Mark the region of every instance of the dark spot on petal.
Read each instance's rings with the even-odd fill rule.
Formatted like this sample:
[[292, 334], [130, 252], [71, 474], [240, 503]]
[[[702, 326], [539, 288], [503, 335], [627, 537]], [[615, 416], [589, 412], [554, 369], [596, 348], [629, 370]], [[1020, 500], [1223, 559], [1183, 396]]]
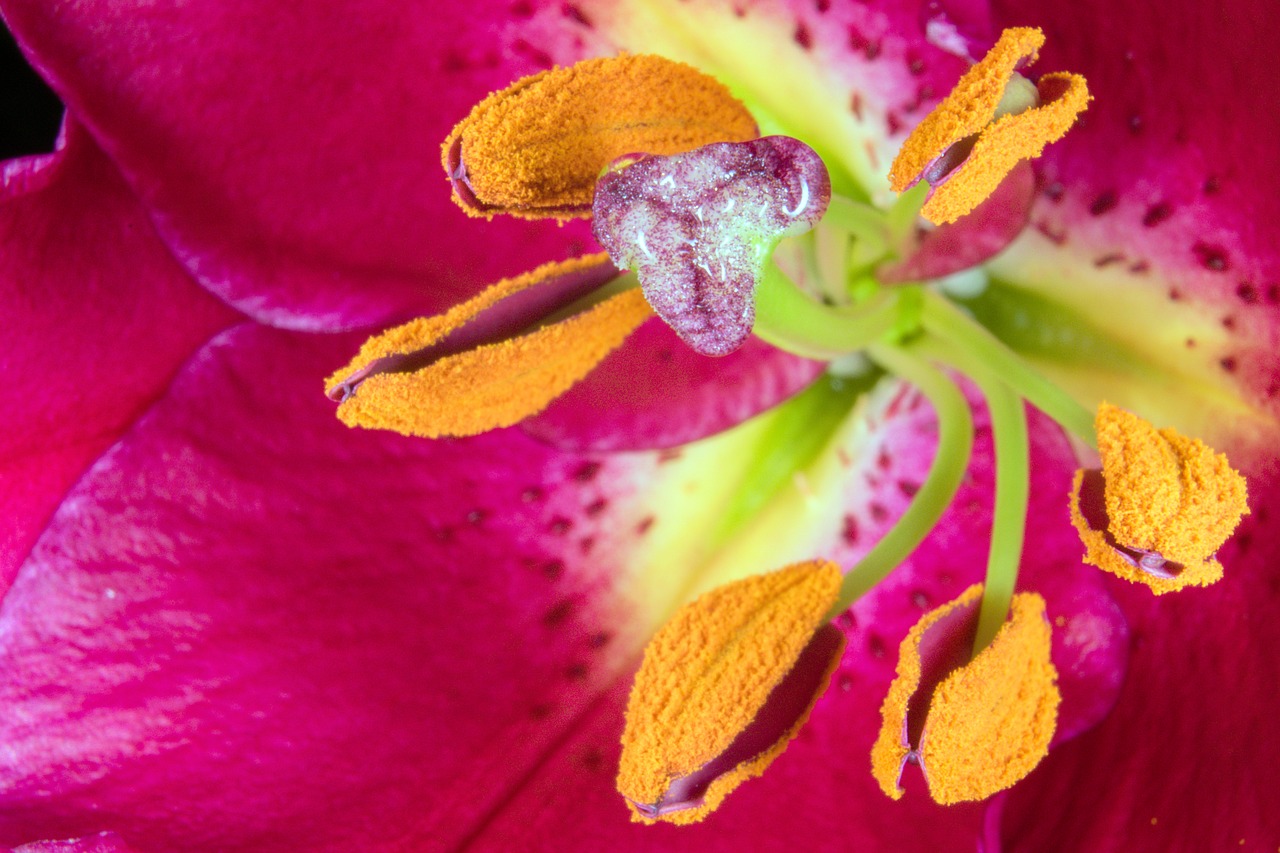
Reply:
[[1205, 243], [1198, 243], [1192, 248], [1202, 266], [1209, 270], [1217, 272], [1225, 271], [1229, 266], [1227, 255], [1223, 248]]
[[868, 60], [873, 60], [877, 58], [881, 52], [882, 46], [879, 41], [875, 41], [868, 43], [864, 49], [864, 54]]
[[1142, 220], [1142, 224], [1146, 227], [1153, 227], [1165, 221], [1171, 217], [1172, 213], [1172, 208], [1167, 203], [1161, 202], [1149, 207]]
[[877, 454], [876, 463], [877, 467], [883, 471], [888, 471], [892, 463], [892, 458], [886, 449], [881, 448]]
[[564, 573], [565, 569], [565, 565], [563, 561], [558, 559], [553, 559], [543, 564], [541, 572], [549, 579], [555, 580], [561, 577]]
[[1131, 114], [1128, 120], [1128, 127], [1132, 135], [1139, 135], [1142, 130], [1142, 121], [1141, 116], [1135, 113], [1136, 114]]
[[1237, 369], [1238, 365], [1237, 360], [1234, 356], [1227, 356], [1219, 360], [1219, 363], [1226, 373], [1234, 373]]
[[661, 463], [668, 463], [682, 458], [682, 450], [679, 448], [670, 448], [659, 451], [657, 462]]
[[837, 683], [838, 689], [842, 692], [849, 692], [853, 686], [853, 680], [851, 676], [846, 673], [841, 673], [837, 679]]
[[859, 532], [857, 520], [852, 514], [846, 514], [843, 519], [843, 523], [841, 535], [845, 544], [852, 546], [857, 544], [859, 537]]
[[1097, 197], [1090, 206], [1089, 211], [1092, 216], [1099, 216], [1109, 212], [1116, 207], [1118, 200], [1115, 191], [1106, 191]]
[[1197, 341], [1193, 338], [1187, 338], [1184, 343], [1186, 348], [1190, 349], [1194, 349], [1197, 345]]
[[922, 59], [915, 57], [910, 59], [907, 66], [909, 71], [912, 75], [919, 76], [925, 71], [925, 65]]
[[551, 705], [547, 703], [540, 703], [532, 706], [529, 711], [529, 716], [533, 719], [539, 721], [547, 719], [551, 714], [553, 709]]
[[856, 618], [851, 611], [847, 610], [836, 617], [835, 622], [836, 626], [841, 630], [847, 633], [856, 628]]
[[594, 547], [595, 541], [595, 537], [589, 536], [582, 539], [579, 544], [580, 551], [584, 555], [589, 555]]
[[512, 45], [513, 49], [526, 57], [537, 66], [548, 69], [552, 68], [555, 64], [551, 55], [544, 50], [536, 47], [523, 38], [515, 40]]
[[1060, 227], [1056, 228], [1044, 221], [1040, 221], [1035, 224], [1036, 230], [1056, 245], [1061, 246], [1065, 244], [1067, 239], [1065, 230]]
[[604, 498], [598, 498], [586, 506], [584, 510], [587, 516], [594, 516], [598, 515], [606, 509], [608, 505], [608, 501]]
[[584, 463], [575, 473], [573, 478], [580, 482], [589, 482], [594, 479], [601, 469], [601, 463], [595, 461]]
[[455, 536], [453, 527], [447, 527], [437, 528], [433, 531], [433, 536], [439, 543], [449, 543], [454, 541]]
[[793, 34], [793, 39], [803, 50], [808, 51], [812, 49], [812, 37], [809, 30], [803, 22], [798, 22]]
[[1170, 301], [1179, 301], [1183, 298], [1180, 290], [1176, 288], [1170, 288], [1168, 292], [1168, 297]]
[[913, 605], [918, 608], [923, 610], [928, 608], [930, 603], [929, 597], [923, 590], [917, 590], [912, 593], [911, 598]]
[[571, 520], [561, 516], [558, 516], [552, 520], [548, 528], [551, 533], [557, 535], [563, 535], [567, 534], [573, 525]]
[[473, 525], [480, 525], [488, 515], [488, 511], [481, 508], [477, 508], [470, 511], [466, 517], [467, 522]]
[[879, 523], [885, 521], [889, 515], [888, 511], [882, 504], [872, 502], [869, 507], [870, 514], [873, 520]]
[[563, 624], [572, 614], [574, 607], [572, 600], [568, 599], [561, 599], [546, 612], [542, 618], [543, 625], [548, 628], [556, 628]]
[[1236, 547], [1242, 555], [1251, 549], [1253, 539], [1251, 532], [1240, 532], [1235, 538]]
[[585, 679], [589, 671], [588, 665], [581, 662], [576, 662], [565, 668], [565, 675], [568, 679], [578, 681]]
[[1265, 298], [1267, 303], [1273, 305], [1280, 304], [1280, 284], [1275, 283], [1271, 283], [1267, 285]]
[[537, 487], [530, 487], [521, 492], [521, 500], [526, 503], [531, 503], [540, 500], [544, 495], [543, 489]]
[[903, 122], [894, 111], [889, 111], [886, 116], [886, 125], [889, 135], [897, 135], [903, 128]]
[[562, 8], [564, 16], [587, 28], [592, 28], [592, 23], [590, 20], [580, 8], [572, 4], [565, 4]]
[[1060, 202], [1064, 196], [1065, 192], [1065, 187], [1060, 181], [1053, 181], [1045, 186], [1043, 192], [1045, 196], [1054, 202]]
[[851, 111], [855, 117], [860, 121], [863, 119], [861, 95], [856, 91], [852, 93], [850, 107]]
[[877, 635], [869, 635], [868, 642], [868, 649], [871, 655], [877, 659], [883, 659], [885, 655], [885, 646], [883, 640]]
[[1241, 301], [1247, 304], [1256, 304], [1259, 300], [1259, 296], [1257, 288], [1250, 282], [1245, 281], [1240, 283], [1237, 287], [1236, 292]]
[[1216, 194], [1220, 190], [1221, 186], [1220, 179], [1216, 176], [1210, 176], [1205, 180], [1202, 188], [1204, 193], [1208, 195]]
[[826, 14], [831, 8], [830, 0], [815, 0], [815, 9], [820, 14]]
[[611, 633], [601, 631], [593, 634], [589, 637], [587, 643], [590, 648], [595, 649], [601, 649], [607, 645], [611, 639]]
[[903, 480], [897, 481], [897, 486], [899, 490], [905, 497], [910, 498], [914, 497], [919, 490], [920, 486], [919, 484]]
[[1094, 264], [1096, 268], [1103, 268], [1117, 263], [1121, 263], [1125, 260], [1125, 256], [1121, 253], [1111, 253], [1095, 259]]
[[513, 17], [524, 18], [529, 18], [533, 16], [534, 12], [532, 3], [525, 0], [517, 0], [517, 2], [512, 3], [508, 9]]
[[1134, 274], [1145, 274], [1150, 270], [1150, 266], [1148, 262], [1144, 260], [1133, 263], [1129, 267], [1129, 271]]
[[593, 747], [586, 750], [582, 756], [581, 761], [581, 766], [589, 772], [595, 773], [601, 771], [605, 766], [604, 755], [600, 749]]
[[1221, 320], [1221, 325], [1229, 331], [1233, 331], [1236, 327], [1236, 318], [1232, 315], [1226, 315]]

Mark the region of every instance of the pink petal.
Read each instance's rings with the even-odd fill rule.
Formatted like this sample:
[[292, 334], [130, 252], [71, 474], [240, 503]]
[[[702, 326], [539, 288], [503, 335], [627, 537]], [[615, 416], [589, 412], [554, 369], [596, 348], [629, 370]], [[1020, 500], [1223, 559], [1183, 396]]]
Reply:
[[822, 372], [824, 364], [792, 356], [753, 338], [737, 352], [719, 359], [700, 355], [684, 344], [666, 324], [654, 317], [639, 328], [623, 347], [613, 353], [583, 382], [552, 404], [545, 412], [521, 424], [530, 435], [568, 449], [618, 450], [671, 447], [717, 433], [769, 408], [802, 389]]
[[7, 853], [134, 853], [134, 849], [125, 844], [116, 833], [104, 832], [96, 835], [74, 839], [32, 842], [16, 847], [7, 849]]
[[8, 162], [0, 169], [0, 300], [6, 314], [4, 346], [0, 359], [11, 404], [0, 437], [0, 516], [6, 520], [0, 533], [0, 592], [4, 589], [68, 487], [163, 391], [180, 364], [213, 334], [235, 321], [237, 316], [197, 287], [169, 255], [117, 173], [79, 126], [71, 121], [55, 154]]
[[511, 430], [469, 441], [428, 442], [342, 428], [318, 389], [323, 367], [356, 343], [243, 326], [223, 334], [194, 358], [163, 398], [73, 489], [9, 590], [0, 619], [0, 723], [7, 759], [1, 771], [0, 841], [90, 833], [107, 825], [145, 850], [289, 850], [303, 837], [311, 850], [373, 849], [405, 843], [451, 848], [498, 810], [635, 653], [637, 639], [614, 636], [627, 615], [611, 590], [642, 513], [633, 493], [653, 455], [635, 461], [556, 453]]
[[44, 76], [110, 154], [146, 206], [172, 251], [205, 286], [234, 306], [268, 323], [311, 329], [347, 328], [446, 306], [498, 278], [585, 250], [590, 233], [584, 227], [470, 220], [452, 204], [437, 151], [449, 128], [488, 92], [558, 61], [573, 61], [593, 43], [591, 31], [559, 4], [498, 2], [416, 5], [391, 2], [328, 4], [323, 9], [243, 0], [229, 4], [170, 6], [113, 0], [60, 4], [13, 0], [5, 3], [5, 18]]

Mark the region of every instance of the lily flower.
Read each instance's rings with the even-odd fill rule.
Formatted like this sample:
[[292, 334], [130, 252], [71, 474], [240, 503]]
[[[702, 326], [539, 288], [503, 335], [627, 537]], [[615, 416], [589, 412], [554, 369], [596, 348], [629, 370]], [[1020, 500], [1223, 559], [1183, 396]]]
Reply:
[[[58, 151], [4, 165], [0, 269], [12, 411], [4, 437], [0, 714], [0, 844], [79, 838], [80, 850], [515, 849], [736, 849], [779, 844], [1011, 849], [1229, 848], [1273, 843], [1264, 793], [1275, 788], [1280, 745], [1262, 722], [1271, 700], [1275, 539], [1261, 534], [1274, 506], [1275, 252], [1259, 222], [1274, 221], [1273, 116], [1239, 95], [1235, 73], [1272, 80], [1266, 27], [1182, 6], [1137, 26], [1113, 6], [939, 9], [902, 3], [489, 3], [423, 8], [376, 2], [322, 10], [256, 1], [209, 6], [2, 0], [5, 22], [69, 108]], [[955, 245], [955, 233], [857, 215], [892, 203], [886, 170], [910, 129], [1008, 26], [1032, 23], [1047, 34], [1037, 67], [1083, 74], [1094, 97], [1085, 123], [1044, 151], [1024, 203], [969, 215], [1014, 234], [978, 261], [931, 249], [961, 274], [923, 288], [960, 304], [1001, 345], [1081, 407], [1104, 399], [1222, 449], [1249, 479], [1251, 514], [1215, 555], [1227, 571], [1217, 585], [1159, 597], [1086, 567], [1066, 506], [1078, 450], [1046, 415], [1028, 415], [1024, 587], [1044, 596], [1062, 705], [1050, 755], [1024, 780], [983, 807], [884, 798], [866, 765], [896, 661], [891, 649], [927, 611], [983, 577], [1006, 410], [990, 412], [968, 386], [976, 441], [952, 501], [894, 573], [832, 618], [846, 649], [788, 751], [696, 827], [637, 826], [612, 786], [630, 680], [646, 644], [682, 605], [736, 580], [819, 556], [848, 567], [866, 558], [923, 490], [940, 444], [939, 412], [907, 384], [825, 367], [753, 340], [722, 360], [700, 356], [653, 318], [536, 418], [471, 438], [433, 441], [341, 426], [317, 383], [373, 334], [469, 300], [491, 283], [590, 252], [584, 226], [467, 219], [449, 199], [434, 148], [473, 105], [527, 74], [625, 50], [687, 63], [728, 86], [768, 134], [801, 139], [820, 155], [847, 206], [845, 263], [875, 282], [879, 263], [923, 260], [929, 246]], [[833, 233], [819, 224], [783, 264], [812, 284]]]

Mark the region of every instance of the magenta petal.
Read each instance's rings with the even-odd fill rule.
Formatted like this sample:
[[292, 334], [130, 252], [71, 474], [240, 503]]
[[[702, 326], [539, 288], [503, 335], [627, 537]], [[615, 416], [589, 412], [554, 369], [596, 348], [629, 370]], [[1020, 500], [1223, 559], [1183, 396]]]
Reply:
[[127, 845], [116, 833], [104, 832], [96, 835], [73, 839], [50, 841], [42, 841], [27, 843], [17, 847], [7, 849], [7, 853], [135, 853], [135, 849]]
[[753, 338], [736, 352], [721, 358], [700, 355], [684, 344], [666, 324], [656, 317], [643, 324], [620, 349], [611, 354], [590, 375], [541, 414], [524, 422], [521, 427], [532, 436], [568, 449], [618, 450], [672, 447], [720, 432], [786, 399], [816, 378], [825, 367], [822, 363], [792, 356]]
[[161, 244], [142, 211], [113, 168], [79, 126], [69, 122], [57, 153], [4, 163], [0, 205], [0, 304], [4, 304], [4, 344], [0, 358], [10, 405], [0, 435], [0, 518], [0, 593], [68, 487], [164, 389], [180, 364], [210, 337], [237, 317], [194, 284]]
[[317, 8], [254, 0], [176, 6], [106, 0], [67, 4], [5, 0], [4, 17], [41, 72], [112, 157], [146, 206], [174, 253], [206, 287], [236, 307], [265, 322], [308, 329], [339, 329], [442, 308], [492, 281], [579, 251], [590, 237], [586, 227], [470, 220], [451, 203], [438, 151], [448, 131], [480, 98], [526, 74], [580, 57], [588, 30], [554, 3], [524, 3], [514, 16], [509, 3], [496, 0], [463, 4], [333, 3]]
[[7, 759], [0, 767], [0, 843], [94, 832], [108, 814], [112, 828], [144, 850], [291, 850], [304, 837], [309, 850], [454, 847], [505, 803], [604, 686], [624, 676], [636, 647], [612, 633], [627, 614], [610, 593], [637, 526], [635, 458], [595, 458], [553, 451], [511, 430], [471, 440], [431, 442], [342, 428], [317, 388], [321, 366], [339, 360], [357, 341], [278, 332], [247, 324], [224, 334], [194, 357], [163, 398], [74, 488], [20, 572], [0, 611], [0, 735]]

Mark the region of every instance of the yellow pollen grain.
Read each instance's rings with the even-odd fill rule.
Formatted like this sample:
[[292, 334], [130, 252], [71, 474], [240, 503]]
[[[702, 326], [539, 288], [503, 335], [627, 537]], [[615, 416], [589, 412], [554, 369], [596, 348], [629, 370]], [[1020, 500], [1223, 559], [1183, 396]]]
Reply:
[[892, 164], [889, 177], [892, 189], [899, 194], [915, 183], [931, 162], [953, 144], [980, 132], [989, 124], [1003, 96], [1008, 81], [1020, 64], [1032, 64], [1038, 57], [1038, 51], [1044, 42], [1044, 34], [1037, 28], [1011, 28], [1003, 31], [997, 42], [987, 54], [964, 75], [952, 90], [909, 135]]
[[352, 361], [329, 377], [325, 384], [326, 393], [331, 391], [348, 377], [382, 357], [406, 354], [421, 350], [439, 341], [497, 303], [516, 293], [562, 276], [575, 273], [610, 262], [607, 253], [603, 252], [569, 260], [544, 264], [526, 273], [497, 282], [470, 299], [451, 308], [443, 314], [419, 318], [388, 330], [367, 340]]
[[976, 139], [966, 159], [935, 185], [920, 215], [937, 225], [952, 222], [974, 209], [998, 187], [1003, 178], [1022, 160], [1040, 156], [1045, 145], [1062, 137], [1087, 105], [1090, 98], [1085, 80], [1078, 75], [1061, 73], [1042, 76], [1037, 87], [1041, 105], [994, 119], [1011, 77], [1020, 66], [1035, 63], [1045, 35], [1036, 28], [1013, 28], [1004, 30], [995, 46], [960, 79], [956, 86], [910, 134], [892, 164], [889, 177], [892, 188], [899, 193], [914, 185], [931, 165], [952, 146], [970, 139]]
[[1043, 599], [1033, 592], [1014, 595], [1011, 616], [991, 643], [968, 664], [945, 677], [931, 697], [914, 696], [921, 677], [919, 647], [926, 630], [956, 607], [970, 605], [982, 592], [976, 584], [954, 601], [924, 616], [901, 645], [897, 676], [882, 707], [883, 725], [872, 753], [872, 772], [886, 794], [897, 800], [904, 793], [897, 786], [898, 771], [909, 748], [903, 742], [909, 701], [930, 702], [919, 750], [931, 798], [945, 805], [984, 799], [1024, 778], [1045, 756], [1056, 725], [1060, 697], [1056, 671], [1050, 660], [1051, 634]]
[[338, 407], [338, 416], [346, 425], [395, 430], [403, 434], [430, 438], [474, 435], [514, 424], [539, 412], [583, 378], [653, 313], [637, 288], [617, 294], [582, 313], [523, 336], [448, 356], [414, 373], [375, 374], [363, 382], [355, 393]]
[[1042, 104], [1020, 113], [1002, 116], [982, 132], [966, 160], [937, 185], [921, 211], [923, 217], [936, 224], [953, 222], [971, 211], [994, 192], [1006, 175], [1021, 161], [1039, 156], [1047, 144], [1061, 138], [1073, 125], [1077, 117], [1086, 107], [1090, 97], [1084, 78], [1073, 74], [1045, 74], [1038, 83]]
[[[634, 803], [657, 804], [673, 781], [688, 775], [720, 755], [753, 720], [775, 686], [786, 676], [835, 601], [841, 581], [840, 569], [831, 562], [812, 561], [719, 587], [680, 609], [649, 643], [629, 699], [617, 785], [619, 792]], [[702, 806], [662, 815], [663, 820], [683, 824], [701, 820], [744, 780], [759, 775], [785, 748], [790, 738], [804, 721], [803, 717], [774, 747], [717, 779], [708, 789]], [[653, 822], [634, 810], [632, 819]]]
[[572, 218], [589, 216], [597, 175], [614, 159], [628, 153], [675, 154], [715, 142], [751, 140], [759, 134], [753, 117], [722, 83], [690, 66], [653, 55], [625, 55], [582, 61], [570, 67], [553, 69], [521, 80], [483, 100], [455, 127], [443, 144], [443, 162], [448, 173], [458, 145], [470, 188], [483, 207], [479, 209], [455, 195], [455, 201], [471, 215], [490, 217], [499, 212], [526, 218]]
[[1194, 585], [1208, 585], [1222, 578], [1222, 566], [1213, 556], [1235, 530], [1243, 516], [1248, 513], [1246, 481], [1225, 458], [1199, 440], [1182, 435], [1171, 428], [1159, 429], [1136, 415], [1103, 402], [1095, 419], [1104, 482], [1108, 529], [1115, 541], [1126, 547], [1154, 552], [1183, 567], [1173, 578], [1163, 578], [1133, 566], [1108, 544], [1104, 532], [1090, 529], [1079, 507], [1084, 471], [1077, 471], [1073, 486], [1071, 517], [1086, 547], [1085, 561], [1132, 581], [1143, 583], [1159, 594]]

